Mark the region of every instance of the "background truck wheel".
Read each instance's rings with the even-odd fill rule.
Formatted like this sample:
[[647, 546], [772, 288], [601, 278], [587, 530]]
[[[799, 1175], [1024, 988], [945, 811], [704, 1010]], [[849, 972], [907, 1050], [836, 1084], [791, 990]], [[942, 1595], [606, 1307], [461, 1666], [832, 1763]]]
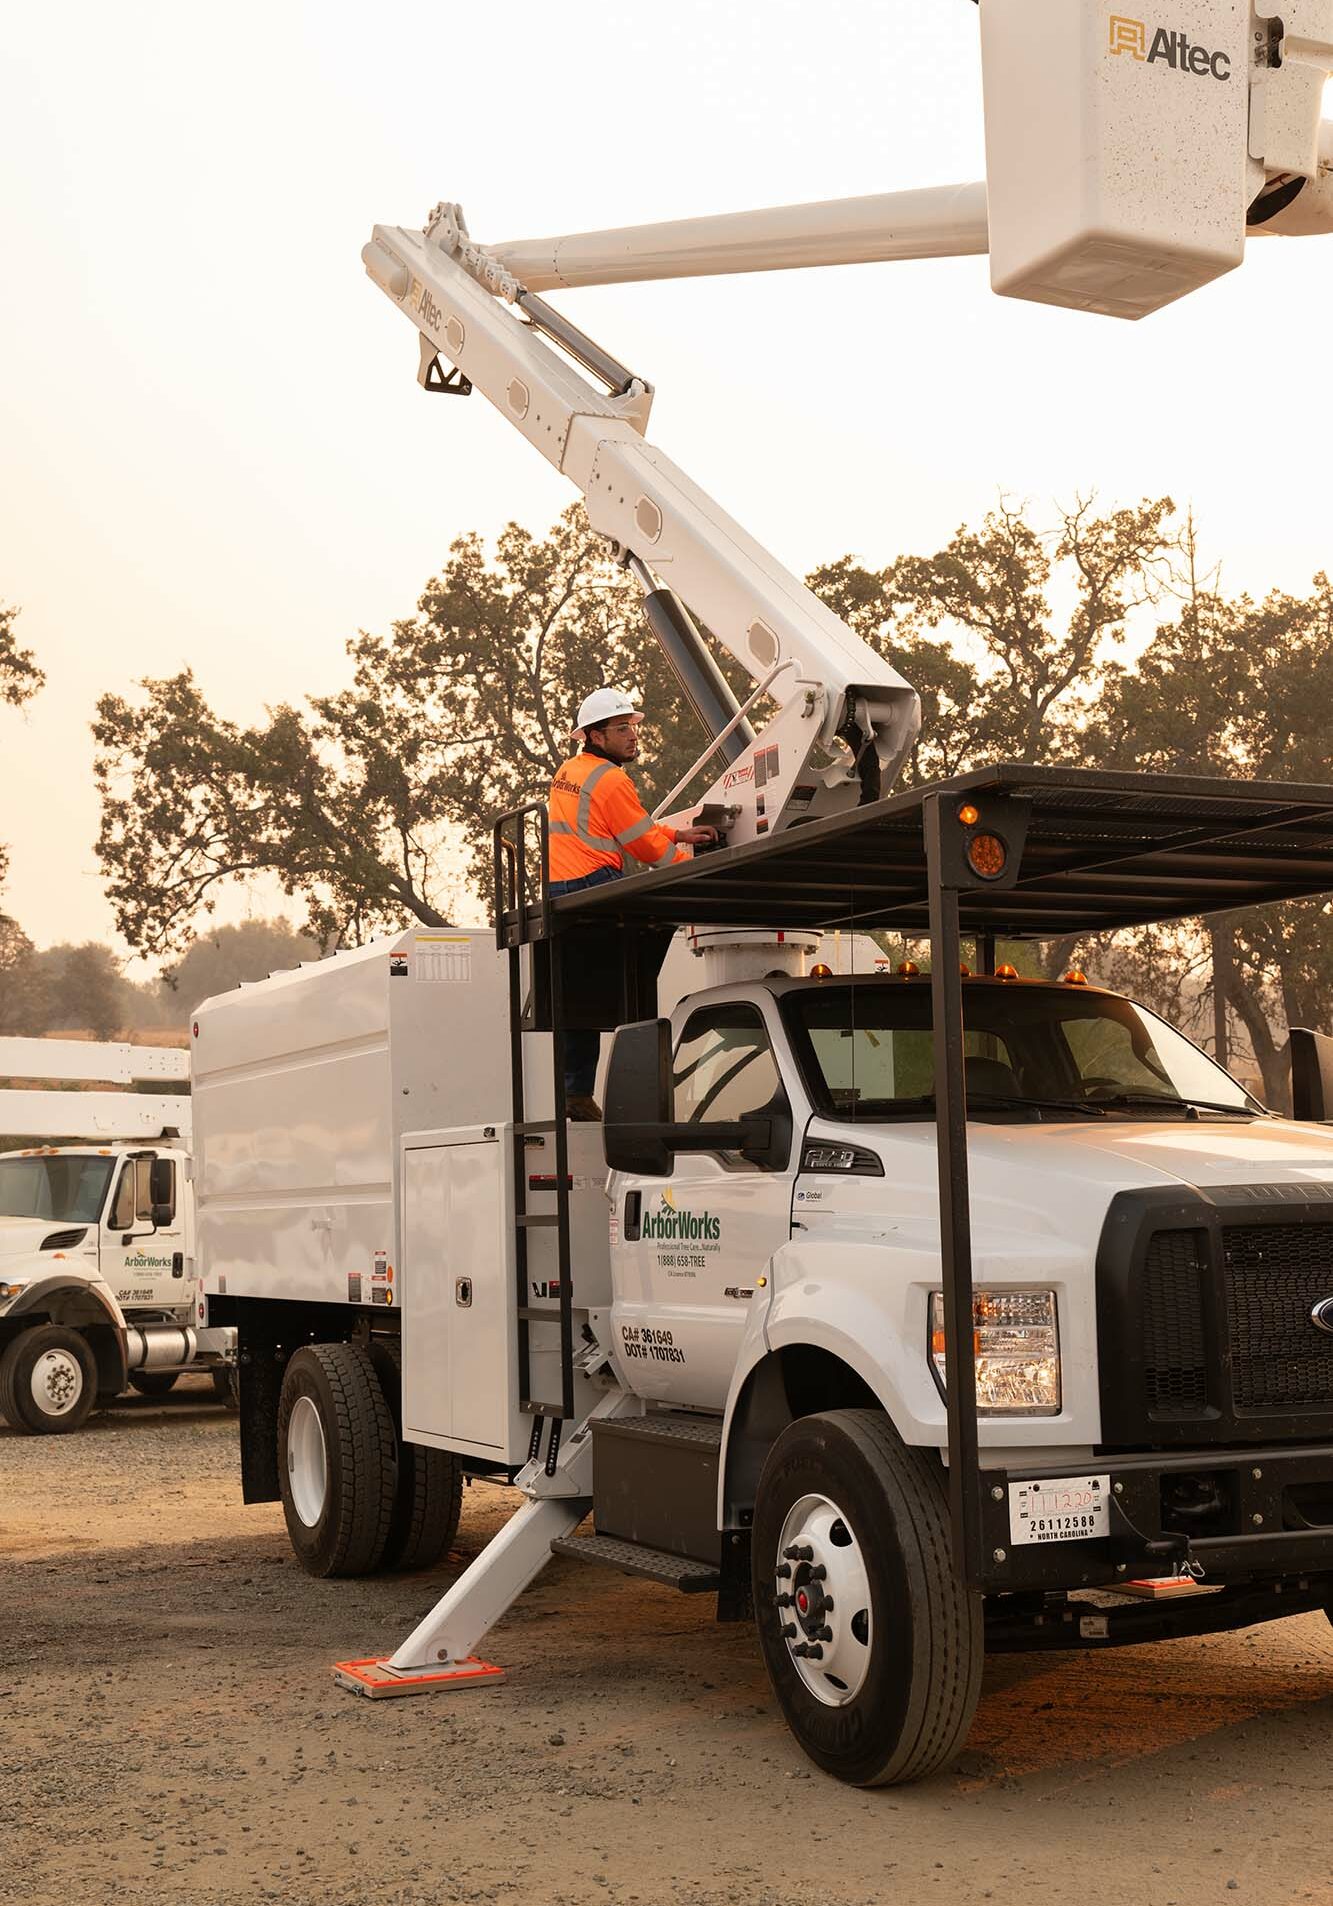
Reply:
[[318, 1577], [363, 1575], [374, 1570], [383, 1553], [395, 1497], [397, 1478], [393, 1422], [368, 1354], [357, 1344], [327, 1344], [300, 1349], [287, 1365], [280, 1394], [277, 1430], [279, 1481], [287, 1528], [294, 1552], [307, 1572]]
[[83, 1425], [96, 1401], [96, 1365], [88, 1343], [75, 1331], [55, 1325], [35, 1326], [12, 1339], [0, 1359], [0, 1412], [15, 1429], [35, 1433], [53, 1434], [70, 1433]]
[[145, 1397], [157, 1397], [167, 1395], [176, 1384], [180, 1372], [173, 1370], [139, 1370], [129, 1374], [129, 1386]]
[[211, 1380], [215, 1396], [228, 1410], [239, 1411], [239, 1370], [236, 1364], [213, 1369], [210, 1373]]
[[460, 1519], [463, 1481], [461, 1465], [454, 1454], [401, 1440], [401, 1346], [393, 1339], [377, 1338], [372, 1341], [371, 1356], [393, 1421], [398, 1445], [398, 1483], [381, 1566], [394, 1571], [422, 1570], [433, 1565], [453, 1542]]
[[984, 1654], [981, 1600], [963, 1591], [952, 1574], [945, 1490], [935, 1457], [902, 1446], [887, 1418], [873, 1410], [846, 1410], [800, 1418], [778, 1436], [759, 1481], [752, 1545], [755, 1616], [767, 1671], [789, 1725], [805, 1752], [826, 1772], [859, 1786], [898, 1784], [921, 1778], [947, 1765], [965, 1741], [977, 1702]]

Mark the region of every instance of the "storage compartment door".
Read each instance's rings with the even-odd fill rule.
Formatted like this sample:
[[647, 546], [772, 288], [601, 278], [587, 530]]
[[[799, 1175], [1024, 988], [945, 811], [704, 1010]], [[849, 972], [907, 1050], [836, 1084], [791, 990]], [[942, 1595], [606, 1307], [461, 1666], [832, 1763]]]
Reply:
[[506, 1146], [480, 1138], [404, 1149], [403, 1324], [403, 1415], [405, 1435], [413, 1439], [505, 1461], [511, 1412], [514, 1362], [512, 1274], [506, 1222]]

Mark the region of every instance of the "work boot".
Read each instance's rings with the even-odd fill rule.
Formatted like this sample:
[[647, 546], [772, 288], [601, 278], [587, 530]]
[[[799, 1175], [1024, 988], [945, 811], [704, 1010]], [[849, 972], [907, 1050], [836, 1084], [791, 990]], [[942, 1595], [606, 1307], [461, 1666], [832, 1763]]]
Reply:
[[568, 1118], [575, 1122], [601, 1122], [602, 1112], [595, 1099], [591, 1094], [575, 1094], [567, 1097], [566, 1108]]

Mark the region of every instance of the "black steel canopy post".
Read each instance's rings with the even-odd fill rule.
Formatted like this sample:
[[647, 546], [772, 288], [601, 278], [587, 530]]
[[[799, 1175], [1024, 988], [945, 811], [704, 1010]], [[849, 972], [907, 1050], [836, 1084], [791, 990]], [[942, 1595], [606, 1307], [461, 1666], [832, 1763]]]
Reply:
[[923, 803], [930, 931], [934, 1082], [947, 1378], [947, 1411], [950, 1507], [955, 1571], [968, 1587], [982, 1586], [981, 1483], [979, 1466], [968, 1173], [959, 892], [947, 882], [948, 857], [944, 853], [945, 803], [935, 794]]

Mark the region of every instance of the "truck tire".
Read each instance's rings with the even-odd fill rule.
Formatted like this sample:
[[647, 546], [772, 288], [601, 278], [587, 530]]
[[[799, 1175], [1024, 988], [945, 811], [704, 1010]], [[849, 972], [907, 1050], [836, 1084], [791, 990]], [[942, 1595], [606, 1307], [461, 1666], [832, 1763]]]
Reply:
[[984, 1655], [982, 1600], [961, 1588], [953, 1574], [945, 1490], [937, 1457], [902, 1445], [887, 1417], [871, 1409], [833, 1411], [798, 1419], [782, 1432], [769, 1452], [758, 1485], [751, 1551], [755, 1616], [765, 1665], [788, 1724], [805, 1752], [825, 1771], [854, 1785], [866, 1787], [914, 1781], [945, 1767], [963, 1746], [977, 1703]]
[[397, 1480], [393, 1423], [367, 1352], [358, 1345], [336, 1343], [305, 1347], [295, 1353], [286, 1367], [279, 1402], [277, 1428], [279, 1482], [286, 1523], [293, 1550], [307, 1572], [317, 1577], [354, 1576], [371, 1573], [380, 1561], [388, 1533]]
[[210, 1375], [215, 1396], [228, 1410], [238, 1411], [240, 1406], [239, 1391], [239, 1367], [234, 1364], [212, 1369]]
[[41, 1325], [22, 1332], [9, 1343], [0, 1359], [0, 1412], [13, 1428], [27, 1433], [62, 1434], [76, 1431], [85, 1422], [97, 1399], [97, 1371], [92, 1351], [80, 1333], [62, 1326]]
[[128, 1379], [130, 1387], [145, 1397], [156, 1397], [165, 1396], [174, 1388], [179, 1375], [179, 1371], [169, 1370], [137, 1370], [131, 1373]]
[[398, 1479], [392, 1516], [381, 1565], [385, 1570], [404, 1572], [432, 1567], [454, 1540], [460, 1519], [463, 1481], [461, 1464], [454, 1454], [402, 1440], [401, 1427], [401, 1347], [395, 1339], [374, 1338], [370, 1353], [394, 1424], [398, 1445]]

